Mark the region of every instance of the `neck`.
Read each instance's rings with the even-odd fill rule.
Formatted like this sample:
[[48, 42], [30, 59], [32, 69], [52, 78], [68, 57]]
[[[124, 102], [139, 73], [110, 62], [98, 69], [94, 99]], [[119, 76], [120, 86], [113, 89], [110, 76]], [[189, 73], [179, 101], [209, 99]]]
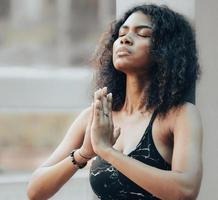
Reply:
[[124, 105], [122, 109], [123, 111], [127, 113], [127, 115], [130, 115], [136, 112], [138, 112], [142, 113], [146, 112], [145, 103], [147, 99], [147, 90], [149, 86], [150, 81], [148, 77], [147, 75], [147, 78], [144, 74], [140, 76], [131, 75], [127, 75], [126, 82], [126, 95]]

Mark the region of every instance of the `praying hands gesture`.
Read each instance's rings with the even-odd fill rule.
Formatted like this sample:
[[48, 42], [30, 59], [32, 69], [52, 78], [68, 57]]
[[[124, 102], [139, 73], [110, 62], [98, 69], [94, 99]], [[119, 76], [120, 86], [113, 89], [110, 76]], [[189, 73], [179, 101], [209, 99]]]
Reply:
[[116, 141], [120, 134], [120, 128], [118, 127], [114, 128], [114, 126], [112, 118], [112, 93], [107, 94], [107, 88], [105, 87], [102, 89], [100, 89], [95, 92], [94, 97], [94, 102], [92, 105], [92, 119], [91, 128], [90, 130], [92, 147], [94, 151], [97, 155], [101, 156], [104, 151], [112, 147]]

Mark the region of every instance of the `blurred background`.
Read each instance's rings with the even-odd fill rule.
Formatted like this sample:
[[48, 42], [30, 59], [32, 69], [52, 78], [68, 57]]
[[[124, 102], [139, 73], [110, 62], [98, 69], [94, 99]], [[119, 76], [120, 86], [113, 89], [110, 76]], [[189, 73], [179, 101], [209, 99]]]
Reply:
[[[92, 69], [89, 65], [89, 61], [95, 50], [102, 32], [105, 31], [109, 23], [116, 18], [116, 4], [115, 0], [79, 0], [0, 0], [0, 120], [0, 200], [21, 199], [27, 199], [25, 192], [27, 183], [33, 170], [43, 162], [57, 146], [80, 111], [89, 106], [91, 99], [91, 91], [93, 77], [93, 73]], [[78, 199], [88, 199], [89, 191], [88, 181], [86, 180], [88, 171], [85, 167], [62, 191], [53, 199], [67, 199], [79, 193]], [[76, 187], [70, 187], [73, 181], [77, 182]]]

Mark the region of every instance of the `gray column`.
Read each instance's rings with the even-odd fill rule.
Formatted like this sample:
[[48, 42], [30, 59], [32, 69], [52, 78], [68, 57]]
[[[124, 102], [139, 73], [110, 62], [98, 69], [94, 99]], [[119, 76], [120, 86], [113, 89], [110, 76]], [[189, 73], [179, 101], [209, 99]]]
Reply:
[[43, 0], [10, 0], [11, 6], [11, 21], [14, 26], [20, 26], [21, 22], [26, 21], [36, 21], [41, 19], [41, 13], [43, 5]]
[[111, 18], [113, 10], [113, 6], [114, 0], [99, 0], [98, 3], [98, 18], [100, 25], [101, 29], [105, 29], [105, 25], [112, 20]]
[[218, 80], [218, 69], [217, 71], [218, 63], [218, 28], [217, 24], [218, 18], [218, 1], [211, 0], [207, 1], [203, 0], [197, 0], [196, 3], [196, 31], [200, 57], [200, 61], [202, 69], [202, 75], [201, 79], [197, 88], [196, 102], [201, 113], [203, 125], [204, 133], [204, 146], [203, 150], [204, 162], [204, 172], [202, 185], [200, 193], [198, 200], [213, 200], [218, 199], [218, 171], [217, 173], [218, 165], [218, 136], [217, 132], [218, 112], [218, 94], [217, 90]]
[[160, 5], [164, 4], [188, 17], [190, 20], [194, 20], [195, 16], [195, 0], [183, 1], [185, 0], [173, 0], [175, 1], [169, 0], [131, 0], [125, 1], [121, 0], [117, 0], [116, 2], [117, 14], [118, 17], [129, 8], [134, 6], [135, 5], [139, 5], [145, 3], [153, 3], [159, 5]]
[[71, 7], [72, 1], [70, 0], [56, 0], [57, 6], [57, 12], [58, 38], [58, 60], [59, 60], [61, 64], [67, 65], [68, 64], [71, 57], [71, 50], [72, 50], [71, 46], [72, 41], [70, 35], [71, 23], [72, 23], [71, 19], [72, 5]]

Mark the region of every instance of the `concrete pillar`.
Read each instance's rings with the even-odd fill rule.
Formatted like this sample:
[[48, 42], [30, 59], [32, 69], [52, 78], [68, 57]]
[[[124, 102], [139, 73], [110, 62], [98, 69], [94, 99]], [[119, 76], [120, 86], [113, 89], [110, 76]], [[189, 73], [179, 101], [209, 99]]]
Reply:
[[70, 0], [56, 0], [57, 8], [57, 18], [58, 44], [58, 48], [57, 52], [58, 56], [58, 59], [60, 63], [66, 65], [68, 64], [71, 57], [72, 50], [71, 45], [72, 41], [71, 39], [70, 32], [72, 20], [71, 14], [72, 12], [72, 1]]
[[218, 64], [218, 41], [217, 37], [218, 33], [218, 25], [217, 27], [218, 15], [217, 11], [218, 9], [218, 1], [210, 0], [206, 1], [202, 0], [198, 0], [196, 3], [196, 25], [197, 39], [199, 47], [200, 58], [200, 62], [202, 69], [202, 77], [197, 88], [196, 102], [201, 112], [202, 116], [203, 125], [204, 131], [204, 147], [203, 151], [204, 161], [204, 174], [200, 194], [198, 200], [213, 199], [213, 200], [218, 199], [218, 171], [217, 173], [218, 165], [218, 136], [217, 132], [218, 112], [218, 94], [217, 90], [218, 80], [217, 82], [218, 72], [217, 68]]
[[139, 5], [145, 3], [153, 3], [159, 5], [160, 5], [164, 4], [188, 17], [190, 20], [194, 20], [195, 16], [195, 0], [183, 1], [185, 0], [173, 0], [175, 1], [169, 0], [131, 0], [125, 1], [121, 0], [117, 0], [116, 3], [116, 7], [117, 17], [118, 17], [123, 14], [126, 10], [136, 5]]
[[42, 16], [41, 15], [43, 4], [43, 0], [10, 0], [11, 2], [11, 16], [12, 24], [15, 26], [20, 26], [21, 22], [26, 21], [35, 21], [40, 20]]
[[110, 1], [106, 0], [99, 0], [98, 3], [98, 20], [100, 24], [100, 28], [103, 29], [105, 29], [105, 25], [113, 19], [111, 19], [112, 15], [113, 9], [114, 0]]

